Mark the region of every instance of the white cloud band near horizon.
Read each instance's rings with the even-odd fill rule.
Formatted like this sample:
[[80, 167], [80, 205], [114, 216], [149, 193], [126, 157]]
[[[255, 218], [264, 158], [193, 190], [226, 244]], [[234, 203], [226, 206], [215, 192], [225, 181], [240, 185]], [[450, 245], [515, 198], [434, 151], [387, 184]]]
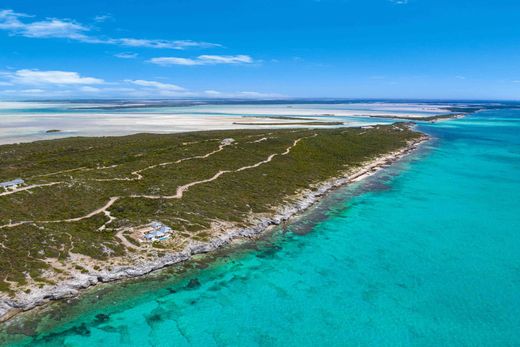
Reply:
[[0, 30], [6, 30], [10, 35], [17, 36], [21, 36], [29, 38], [55, 38], [68, 39], [91, 44], [103, 44], [116, 45], [130, 47], [136, 47], [183, 50], [190, 48], [196, 48], [203, 49], [223, 46], [219, 44], [200, 41], [186, 40], [173, 40], [130, 38], [101, 38], [89, 35], [92, 30], [91, 28], [73, 20], [67, 19], [50, 18], [40, 21], [28, 21], [23, 19], [33, 18], [33, 16], [22, 13], [18, 13], [9, 9], [0, 10]]
[[[0, 96], [5, 95], [12, 97], [39, 97], [43, 98], [56, 97], [99, 97], [146, 98], [240, 98], [248, 99], [279, 98], [287, 96], [280, 94], [251, 91], [227, 92], [214, 90], [194, 91], [188, 89], [177, 84], [141, 79], [128, 79], [108, 82], [99, 78], [83, 76], [79, 72], [65, 71], [46, 71], [31, 69], [22, 69], [11, 72], [0, 72], [0, 92]], [[5, 89], [1, 87], [10, 87]]]
[[168, 57], [159, 57], [153, 58], [147, 61], [153, 64], [164, 66], [178, 65], [189, 66], [209, 65], [226, 64], [250, 64], [254, 63], [253, 58], [248, 55], [201, 55], [196, 58]]
[[2, 74], [8, 81], [7, 83], [13, 84], [34, 85], [92, 85], [103, 84], [106, 82], [102, 79], [91, 77], [82, 77], [78, 72], [60, 71], [45, 71], [26, 69], [23, 69], [12, 72], [2, 73]]

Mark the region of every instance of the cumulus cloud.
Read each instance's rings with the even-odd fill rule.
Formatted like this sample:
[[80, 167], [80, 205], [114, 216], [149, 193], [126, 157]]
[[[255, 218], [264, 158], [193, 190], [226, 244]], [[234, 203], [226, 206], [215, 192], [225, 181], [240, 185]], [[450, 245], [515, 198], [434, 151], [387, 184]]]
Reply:
[[235, 55], [231, 56], [227, 55], [201, 55], [196, 58], [165, 57], [159, 57], [150, 59], [149, 62], [162, 66], [177, 65], [191, 66], [202, 65], [231, 64], [250, 64], [254, 62], [254, 61], [250, 56], [246, 55]]
[[90, 77], [82, 77], [78, 72], [60, 71], [42, 71], [38, 70], [22, 69], [13, 73], [3, 74], [11, 81], [9, 82], [15, 84], [38, 85], [42, 84], [61, 85], [89, 85], [102, 84], [105, 82], [101, 79]]
[[[220, 44], [199, 41], [185, 40], [166, 40], [131, 38], [101, 38], [90, 35], [91, 28], [75, 21], [67, 19], [48, 18], [42, 21], [30, 21], [31, 16], [26, 14], [14, 12], [13, 10], [0, 10], [0, 30], [8, 31], [10, 35], [21, 36], [32, 38], [61, 38], [94, 44], [104, 44], [117, 45], [129, 47], [138, 47], [164, 49], [171, 49], [182, 50], [190, 48], [204, 48], [221, 47]], [[98, 16], [96, 22], [107, 20], [110, 17], [104, 16]]]

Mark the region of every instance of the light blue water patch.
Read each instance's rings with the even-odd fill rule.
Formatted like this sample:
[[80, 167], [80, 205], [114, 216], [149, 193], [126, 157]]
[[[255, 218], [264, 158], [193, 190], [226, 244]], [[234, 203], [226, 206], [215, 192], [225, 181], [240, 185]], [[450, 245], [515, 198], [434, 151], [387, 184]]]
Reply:
[[[224, 253], [214, 262], [198, 262], [186, 271], [171, 269], [157, 278], [97, 289], [68, 304], [56, 305], [34, 321], [21, 316], [5, 327], [0, 339], [5, 343], [37, 346], [371, 346], [520, 346], [520, 112], [503, 110], [479, 113], [467, 119], [425, 125], [421, 128], [437, 138], [417, 154], [361, 183], [338, 190], [282, 233], [277, 233], [256, 244], [249, 244], [232, 253]], [[497, 124], [489, 121], [492, 116], [500, 118]]]

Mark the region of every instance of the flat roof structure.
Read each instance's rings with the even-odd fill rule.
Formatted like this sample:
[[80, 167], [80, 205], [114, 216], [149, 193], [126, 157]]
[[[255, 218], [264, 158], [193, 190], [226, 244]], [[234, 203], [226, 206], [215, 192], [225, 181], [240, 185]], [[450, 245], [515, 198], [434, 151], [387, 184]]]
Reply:
[[11, 187], [19, 185], [24, 183], [25, 181], [22, 179], [18, 178], [11, 181], [2, 182], [0, 183], [0, 187], [8, 188]]

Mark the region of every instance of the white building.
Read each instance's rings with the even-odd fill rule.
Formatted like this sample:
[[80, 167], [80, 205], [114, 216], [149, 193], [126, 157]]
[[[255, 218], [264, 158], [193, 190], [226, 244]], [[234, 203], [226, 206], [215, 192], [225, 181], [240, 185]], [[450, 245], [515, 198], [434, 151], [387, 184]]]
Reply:
[[221, 143], [223, 145], [230, 145], [236, 141], [232, 138], [226, 138], [222, 140]]
[[17, 188], [25, 183], [23, 179], [18, 178], [11, 181], [2, 182], [0, 183], [0, 187], [6, 189], [4, 190], [9, 190], [9, 189], [13, 190]]

